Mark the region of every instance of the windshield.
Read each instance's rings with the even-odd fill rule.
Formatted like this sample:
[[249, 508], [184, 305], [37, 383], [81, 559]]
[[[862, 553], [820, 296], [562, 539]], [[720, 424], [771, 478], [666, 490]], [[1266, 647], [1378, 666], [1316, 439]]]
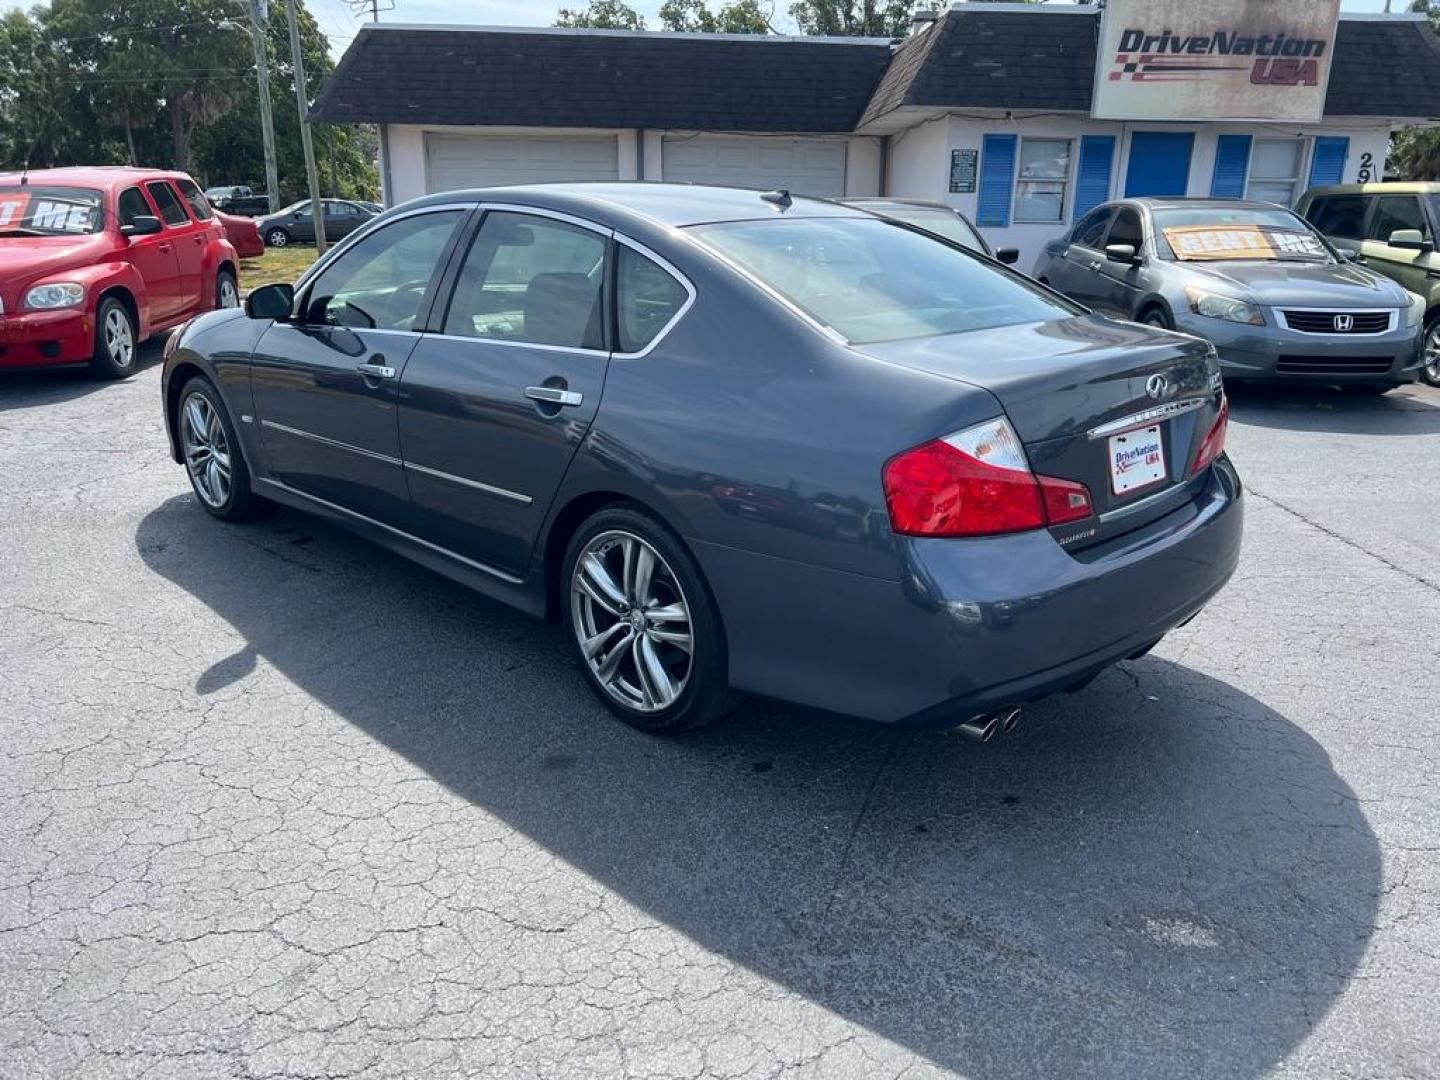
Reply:
[[1287, 210], [1246, 207], [1195, 207], [1154, 210], [1156, 245], [1160, 258], [1181, 261], [1258, 260], [1277, 261], [1334, 262], [1329, 246], [1299, 217]]
[[702, 243], [740, 267], [849, 342], [858, 344], [948, 334], [1061, 318], [1080, 313], [1012, 272], [1001, 270], [947, 244], [879, 219], [812, 218], [733, 222], [694, 227], [691, 231]]
[[931, 209], [888, 206], [876, 212], [886, 217], [920, 228], [983, 254], [988, 254], [983, 242], [975, 231], [960, 216], [948, 211]]
[[102, 193], [96, 189], [34, 185], [0, 184], [0, 237], [27, 236], [54, 236], [99, 233], [102, 223]]

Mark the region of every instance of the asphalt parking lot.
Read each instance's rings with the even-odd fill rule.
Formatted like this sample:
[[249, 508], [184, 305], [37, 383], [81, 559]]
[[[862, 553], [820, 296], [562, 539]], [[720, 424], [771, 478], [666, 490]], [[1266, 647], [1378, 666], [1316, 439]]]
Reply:
[[164, 451], [155, 347], [142, 374], [114, 385], [63, 373], [0, 376], [0, 1077], [41, 1077], [918, 1077], [1429, 1076], [1440, 1066], [1440, 391], [1413, 386], [1374, 400], [1325, 391], [1250, 392], [1237, 397], [1229, 447], [1250, 490], [1246, 549], [1238, 576], [1199, 619], [1081, 693], [1031, 706], [1016, 734], [979, 747], [952, 733], [906, 734], [761, 702], [746, 706], [734, 721], [673, 742], [650, 739], [609, 720], [568, 662], [558, 633], [318, 522], [290, 512], [238, 528], [208, 519]]

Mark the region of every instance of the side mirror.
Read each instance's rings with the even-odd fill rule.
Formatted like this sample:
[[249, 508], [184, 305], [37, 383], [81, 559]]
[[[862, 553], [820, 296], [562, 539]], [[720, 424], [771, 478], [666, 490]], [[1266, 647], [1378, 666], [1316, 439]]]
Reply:
[[1134, 265], [1140, 261], [1135, 247], [1129, 244], [1109, 244], [1104, 248], [1106, 257], [1109, 261]]
[[1014, 265], [1019, 261], [1020, 253], [1018, 248], [1012, 247], [999, 248], [995, 252], [995, 259], [1003, 264], [1010, 265]]
[[1421, 251], [1433, 250], [1433, 245], [1425, 240], [1420, 230], [1410, 229], [1392, 231], [1387, 242], [1389, 246], [1399, 249]]
[[252, 291], [246, 299], [244, 307], [247, 317], [254, 319], [271, 319], [283, 321], [291, 317], [294, 304], [294, 289], [292, 285], [281, 283], [271, 283], [260, 287]]
[[120, 232], [122, 236], [133, 237], [158, 234], [163, 231], [164, 226], [160, 219], [153, 216], [141, 215], [133, 218], [131, 224], [120, 226]]

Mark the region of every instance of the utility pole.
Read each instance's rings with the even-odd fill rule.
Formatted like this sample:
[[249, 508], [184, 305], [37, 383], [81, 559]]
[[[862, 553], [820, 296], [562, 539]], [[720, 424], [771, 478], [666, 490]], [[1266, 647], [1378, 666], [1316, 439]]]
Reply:
[[310, 125], [307, 118], [308, 107], [302, 50], [296, 10], [296, 0], [286, 0], [288, 25], [292, 54], [293, 69], [303, 151], [316, 240], [317, 256], [323, 255], [327, 248], [325, 233], [325, 223]]
[[250, 0], [251, 34], [257, 70], [259, 102], [261, 113], [267, 201], [269, 212], [273, 214], [279, 207], [278, 172], [268, 72], [268, 50], [266, 42], [265, 27], [268, 21], [268, 0]]

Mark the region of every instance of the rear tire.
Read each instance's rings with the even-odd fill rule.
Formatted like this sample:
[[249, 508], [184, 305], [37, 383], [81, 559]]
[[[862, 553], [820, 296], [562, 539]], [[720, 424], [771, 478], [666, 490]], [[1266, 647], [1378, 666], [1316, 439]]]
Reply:
[[286, 246], [290, 243], [290, 235], [285, 229], [277, 227], [267, 231], [264, 238], [265, 244], [270, 247], [282, 248]]
[[727, 652], [717, 607], [693, 557], [667, 527], [632, 503], [603, 508], [584, 522], [567, 547], [561, 582], [561, 607], [574, 655], [592, 688], [609, 709], [630, 726], [652, 734], [673, 734], [717, 720], [736, 705], [737, 698], [727, 684]]
[[1423, 349], [1424, 363], [1421, 369], [1421, 377], [1428, 385], [1440, 387], [1440, 312], [1436, 312], [1427, 320], [1423, 341]]
[[127, 378], [135, 371], [138, 352], [138, 332], [129, 310], [116, 296], [106, 296], [100, 302], [96, 311], [94, 348], [89, 366], [92, 374], [98, 378], [112, 380]]
[[218, 391], [206, 377], [197, 375], [188, 380], [181, 389], [175, 423], [189, 480], [200, 506], [217, 519], [234, 522], [255, 518], [269, 512], [273, 506], [254, 494], [251, 488], [251, 478], [236, 431]]
[[216, 297], [216, 309], [239, 307], [240, 302], [237, 280], [233, 272], [227, 269], [221, 269], [217, 274]]

